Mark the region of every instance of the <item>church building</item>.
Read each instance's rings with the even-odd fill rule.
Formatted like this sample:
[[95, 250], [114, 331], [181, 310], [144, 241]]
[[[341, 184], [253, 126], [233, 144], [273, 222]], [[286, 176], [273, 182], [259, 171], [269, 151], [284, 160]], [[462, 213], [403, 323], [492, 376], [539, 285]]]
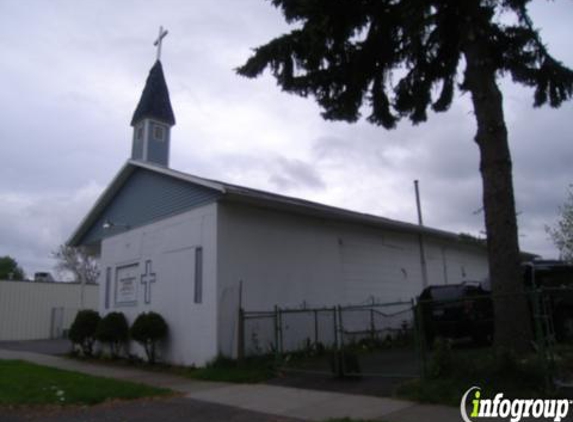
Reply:
[[[453, 233], [213, 180], [177, 171], [169, 167], [171, 133], [175, 120], [161, 63], [159, 58], [151, 69], [131, 123], [133, 127], [132, 154], [68, 240], [70, 246], [87, 246], [99, 259], [101, 271], [99, 308], [101, 314], [121, 310], [131, 323], [139, 313], [152, 310], [161, 314], [169, 325], [170, 335], [163, 354], [165, 360], [175, 364], [202, 365], [219, 354], [237, 356], [239, 306], [247, 310], [272, 310], [274, 306], [287, 307], [315, 306], [408, 300], [420, 294], [425, 284], [457, 283], [466, 280], [480, 280], [487, 276], [487, 253], [484, 247]], [[424, 256], [421, 261], [420, 238], [424, 243]]]

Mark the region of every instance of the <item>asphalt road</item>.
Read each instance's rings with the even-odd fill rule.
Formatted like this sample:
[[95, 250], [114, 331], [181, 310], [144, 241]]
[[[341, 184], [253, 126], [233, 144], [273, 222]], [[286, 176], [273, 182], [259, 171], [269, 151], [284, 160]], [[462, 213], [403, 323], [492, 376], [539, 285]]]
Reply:
[[301, 420], [254, 412], [233, 407], [209, 403], [186, 398], [172, 398], [170, 399], [140, 400], [136, 401], [108, 403], [91, 407], [77, 407], [59, 408], [55, 407], [10, 409], [0, 407], [0, 422], [135, 422], [222, 422], [302, 422]]

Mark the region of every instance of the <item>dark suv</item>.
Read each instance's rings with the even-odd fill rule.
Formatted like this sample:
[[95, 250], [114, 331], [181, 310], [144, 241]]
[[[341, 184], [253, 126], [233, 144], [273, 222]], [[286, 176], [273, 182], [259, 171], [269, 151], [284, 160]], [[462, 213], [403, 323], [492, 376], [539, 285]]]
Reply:
[[484, 343], [490, 341], [493, 335], [493, 306], [490, 292], [482, 288], [480, 283], [466, 282], [459, 284], [430, 286], [424, 289], [419, 297], [418, 303], [422, 321], [422, 329], [429, 345], [433, 343], [434, 338], [439, 337], [457, 338], [468, 337], [479, 343]]
[[[471, 337], [477, 342], [482, 343], [492, 339], [494, 329], [493, 304], [490, 291], [483, 288], [480, 283], [466, 282], [459, 284], [430, 286], [424, 289], [419, 297], [419, 304], [421, 315], [423, 331], [430, 345], [437, 336], [453, 338]], [[527, 290], [536, 289], [541, 293], [543, 312], [548, 311], [556, 339], [560, 341], [573, 341], [573, 265], [560, 261], [549, 261], [537, 260], [522, 265], [524, 284]], [[542, 326], [543, 331], [548, 327]]]

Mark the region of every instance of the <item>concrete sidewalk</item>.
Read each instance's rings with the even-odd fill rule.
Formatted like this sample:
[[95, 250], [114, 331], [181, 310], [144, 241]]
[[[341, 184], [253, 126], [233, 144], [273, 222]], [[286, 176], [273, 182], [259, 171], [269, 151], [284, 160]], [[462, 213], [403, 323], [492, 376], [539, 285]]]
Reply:
[[459, 410], [450, 407], [424, 405], [402, 400], [310, 390], [261, 384], [233, 384], [192, 380], [179, 376], [130, 368], [125, 368], [88, 363], [60, 357], [20, 351], [0, 350], [0, 359], [19, 359], [43, 365], [89, 374], [168, 388], [182, 393], [188, 398], [216, 404], [225, 405], [262, 413], [311, 421], [321, 421], [331, 418], [349, 418], [383, 420], [389, 422], [439, 421], [448, 422], [461, 420]]

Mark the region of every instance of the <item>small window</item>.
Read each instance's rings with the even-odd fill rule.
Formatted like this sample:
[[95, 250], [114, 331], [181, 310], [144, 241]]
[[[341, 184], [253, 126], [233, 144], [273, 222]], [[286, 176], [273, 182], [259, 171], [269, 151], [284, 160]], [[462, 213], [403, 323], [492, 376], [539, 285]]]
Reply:
[[194, 303], [202, 303], [203, 266], [203, 257], [202, 248], [198, 247], [195, 251], [195, 269], [194, 280], [195, 284], [194, 295]]
[[144, 133], [143, 125], [139, 125], [136, 129], [136, 140], [140, 141], [141, 140], [143, 139], [143, 131]]
[[165, 132], [163, 127], [158, 125], [154, 125], [153, 130], [153, 137], [155, 140], [162, 141], [164, 140], [164, 132]]

